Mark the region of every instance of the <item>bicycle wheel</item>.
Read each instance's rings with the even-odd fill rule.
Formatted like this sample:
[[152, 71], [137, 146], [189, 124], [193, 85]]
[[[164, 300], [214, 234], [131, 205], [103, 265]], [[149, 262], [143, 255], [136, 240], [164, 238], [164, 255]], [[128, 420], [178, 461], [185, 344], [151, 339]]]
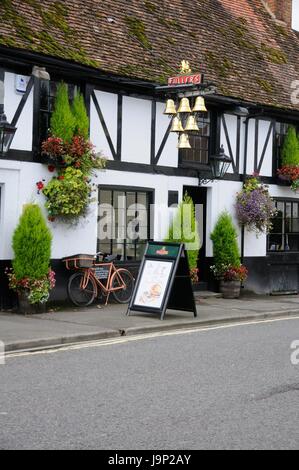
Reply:
[[133, 293], [134, 283], [134, 278], [132, 274], [128, 271], [124, 269], [119, 269], [112, 275], [111, 286], [112, 288], [116, 288], [121, 287], [124, 283], [125, 287], [123, 288], [112, 292], [114, 299], [119, 303], [124, 304], [129, 302], [131, 298]]
[[80, 272], [72, 275], [69, 280], [67, 289], [69, 298], [74, 305], [79, 307], [88, 306], [94, 301], [97, 292], [97, 288], [94, 279], [90, 277], [87, 284], [85, 289], [82, 288], [84, 277], [84, 272]]

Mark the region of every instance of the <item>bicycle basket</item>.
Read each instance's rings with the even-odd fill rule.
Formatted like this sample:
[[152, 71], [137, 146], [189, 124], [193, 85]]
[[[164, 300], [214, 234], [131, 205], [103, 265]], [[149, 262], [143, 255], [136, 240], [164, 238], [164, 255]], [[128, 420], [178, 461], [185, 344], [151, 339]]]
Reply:
[[62, 259], [62, 262], [66, 263], [65, 264], [67, 269], [69, 270], [74, 269], [91, 268], [93, 265], [95, 261], [94, 255], [84, 254], [78, 254], [68, 257]]

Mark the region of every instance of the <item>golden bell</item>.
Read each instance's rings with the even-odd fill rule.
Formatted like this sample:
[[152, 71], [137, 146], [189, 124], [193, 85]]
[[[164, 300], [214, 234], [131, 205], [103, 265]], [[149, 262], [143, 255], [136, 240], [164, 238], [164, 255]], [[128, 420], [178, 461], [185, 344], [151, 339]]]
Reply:
[[166, 103], [166, 107], [164, 113], [166, 115], [176, 115], [177, 113], [175, 105], [174, 100], [170, 99], [168, 99]]
[[184, 131], [184, 127], [183, 129], [182, 123], [179, 117], [174, 117], [173, 119], [172, 126], [170, 132], [176, 132], [183, 133]]
[[185, 132], [199, 132], [199, 128], [197, 124], [196, 120], [194, 116], [189, 116], [187, 120], [186, 126], [185, 128]]
[[182, 98], [180, 102], [179, 108], [177, 112], [180, 113], [191, 113], [191, 110], [189, 100], [188, 98]]
[[189, 136], [186, 134], [182, 134], [180, 137], [178, 145], [179, 150], [180, 149], [191, 149], [191, 146], [189, 140]]
[[207, 109], [205, 105], [205, 101], [203, 97], [201, 96], [200, 96], [196, 98], [195, 104], [193, 110], [192, 108], [192, 112], [207, 112]]

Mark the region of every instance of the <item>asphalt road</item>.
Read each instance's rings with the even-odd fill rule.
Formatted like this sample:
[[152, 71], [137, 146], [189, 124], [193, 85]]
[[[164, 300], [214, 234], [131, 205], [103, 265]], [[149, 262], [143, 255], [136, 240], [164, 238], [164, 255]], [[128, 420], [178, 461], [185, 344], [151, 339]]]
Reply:
[[5, 366], [0, 366], [0, 449], [150, 449], [299, 449], [299, 367], [291, 364], [291, 343], [299, 338], [299, 320], [293, 320], [241, 326], [175, 335], [156, 337], [137, 341], [30, 356], [10, 358]]

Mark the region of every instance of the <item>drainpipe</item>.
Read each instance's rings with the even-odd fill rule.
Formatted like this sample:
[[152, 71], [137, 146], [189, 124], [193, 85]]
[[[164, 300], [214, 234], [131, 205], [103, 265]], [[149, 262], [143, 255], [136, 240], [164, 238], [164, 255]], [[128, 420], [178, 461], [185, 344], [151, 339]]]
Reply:
[[0, 115], [4, 113], [4, 70], [2, 69], [0, 69]]

